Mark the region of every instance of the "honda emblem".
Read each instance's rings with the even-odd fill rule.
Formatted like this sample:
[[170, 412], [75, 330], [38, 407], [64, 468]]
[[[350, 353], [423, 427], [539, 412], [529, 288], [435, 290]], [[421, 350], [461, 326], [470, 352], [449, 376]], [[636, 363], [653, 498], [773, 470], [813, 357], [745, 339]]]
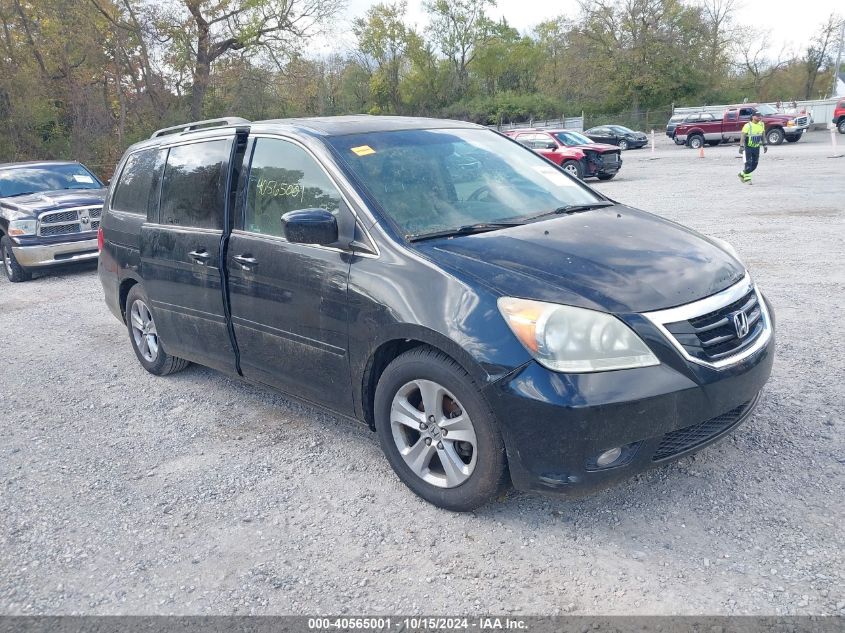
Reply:
[[739, 311], [732, 314], [731, 317], [738, 338], [744, 338], [749, 332], [749, 325], [747, 316], [744, 311]]

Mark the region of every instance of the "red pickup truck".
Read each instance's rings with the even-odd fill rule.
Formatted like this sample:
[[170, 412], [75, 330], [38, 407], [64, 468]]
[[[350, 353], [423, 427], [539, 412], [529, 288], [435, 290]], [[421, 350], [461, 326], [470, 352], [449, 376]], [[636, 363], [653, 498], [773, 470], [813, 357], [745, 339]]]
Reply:
[[785, 140], [789, 142], [797, 142], [809, 126], [809, 118], [806, 114], [794, 115], [779, 114], [775, 108], [766, 104], [744, 104], [728, 107], [721, 120], [717, 119], [710, 121], [701, 120], [692, 122], [685, 121], [677, 126], [674, 133], [676, 141], [696, 150], [705, 144], [714, 145], [724, 142], [738, 141], [741, 136], [741, 130], [755, 112], [760, 114], [765, 125], [767, 142], [773, 145], [779, 145]]
[[840, 100], [835, 109], [833, 119], [832, 121], [837, 128], [840, 134], [845, 134], [845, 99]]

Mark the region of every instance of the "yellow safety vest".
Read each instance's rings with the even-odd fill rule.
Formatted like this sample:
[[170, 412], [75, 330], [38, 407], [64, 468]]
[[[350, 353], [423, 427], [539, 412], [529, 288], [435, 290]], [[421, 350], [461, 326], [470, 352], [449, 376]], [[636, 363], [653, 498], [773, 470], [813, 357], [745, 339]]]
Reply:
[[749, 147], [758, 147], [763, 143], [763, 139], [765, 132], [765, 125], [762, 121], [756, 124], [754, 121], [750, 121], [744, 125], [741, 132], [746, 135], [746, 145]]

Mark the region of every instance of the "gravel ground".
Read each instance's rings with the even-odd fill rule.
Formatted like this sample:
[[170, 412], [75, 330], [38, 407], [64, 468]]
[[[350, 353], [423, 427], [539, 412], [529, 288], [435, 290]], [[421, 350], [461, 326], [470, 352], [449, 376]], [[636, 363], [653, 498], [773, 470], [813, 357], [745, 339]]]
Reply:
[[1, 390], [0, 402], [0, 613], [9, 614], [483, 613], [556, 614], [845, 614], [845, 485], [845, 355], [842, 351], [845, 284], [845, 157], [834, 158], [827, 132], [816, 132], [794, 145], [775, 146], [762, 160], [753, 187], [739, 183], [736, 146], [707, 148], [703, 158], [660, 137], [657, 150], [628, 151], [620, 177], [597, 186], [613, 197], [733, 242], [775, 306], [778, 320], [778, 358], [757, 414], [730, 438], [674, 465], [653, 470], [611, 490], [574, 503], [516, 492], [471, 515], [450, 514], [419, 501], [396, 479], [380, 452], [375, 436], [363, 426], [289, 401], [284, 396], [196, 366], [169, 378], [153, 378], [137, 364], [123, 327], [107, 312], [93, 267], [53, 273], [16, 286], [0, 279]]

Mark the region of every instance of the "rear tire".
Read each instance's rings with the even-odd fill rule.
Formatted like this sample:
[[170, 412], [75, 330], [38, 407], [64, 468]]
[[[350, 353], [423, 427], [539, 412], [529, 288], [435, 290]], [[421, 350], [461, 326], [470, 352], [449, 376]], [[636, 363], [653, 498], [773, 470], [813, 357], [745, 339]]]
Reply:
[[840, 119], [837, 127], [840, 134], [845, 134], [845, 118], [841, 118], [843, 119]]
[[438, 507], [457, 512], [469, 511], [491, 501], [503, 491], [509, 483], [504, 444], [492, 412], [472, 378], [453, 359], [425, 345], [408, 351], [394, 359], [384, 371], [376, 388], [374, 407], [376, 428], [382, 448], [390, 464], [402, 482], [421, 498]]
[[718, 140], [714, 140], [716, 141], [707, 141], [707, 145], [713, 147], [717, 146], [722, 142]]
[[136, 284], [129, 291], [126, 302], [125, 318], [131, 344], [141, 365], [150, 373], [159, 376], [163, 376], [183, 370], [189, 365], [189, 361], [167, 354], [158, 336], [153, 316], [149, 307], [150, 302], [140, 284]]
[[629, 147], [628, 141], [624, 139], [620, 139], [618, 142], [618, 146], [620, 150], [624, 151], [628, 149]]
[[685, 144], [686, 143], [682, 140], [676, 137], [673, 137], [673, 140], [676, 145], [680, 146]]
[[12, 249], [12, 243], [9, 237], [4, 235], [0, 240], [0, 255], [3, 261], [3, 268], [6, 275], [10, 282], [17, 283], [27, 281], [32, 278], [32, 273], [20, 265], [17, 260]]
[[687, 141], [687, 147], [694, 149], [700, 149], [704, 144], [704, 138], [700, 135], [696, 134], [689, 137]]

